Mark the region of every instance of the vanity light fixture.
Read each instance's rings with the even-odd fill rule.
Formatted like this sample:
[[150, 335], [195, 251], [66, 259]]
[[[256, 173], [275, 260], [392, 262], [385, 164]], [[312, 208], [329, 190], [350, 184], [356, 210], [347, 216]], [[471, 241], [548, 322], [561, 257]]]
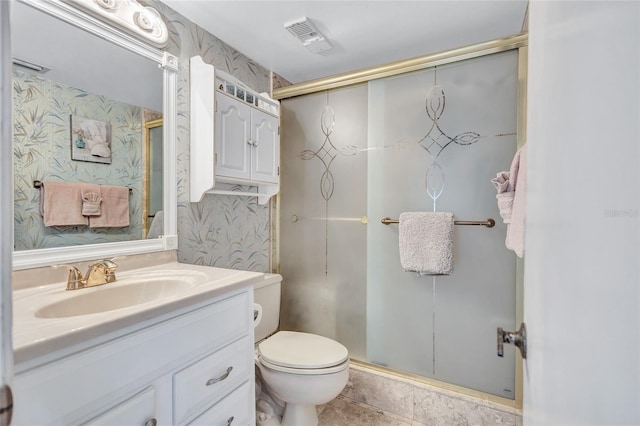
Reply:
[[95, 17], [111, 22], [132, 35], [141, 38], [159, 48], [166, 46], [168, 39], [168, 29], [159, 12], [155, 9], [151, 7], [142, 5], [136, 0], [63, 0], [68, 3], [80, 7]]
[[13, 57], [12, 60], [13, 65], [26, 70], [33, 73], [34, 72], [40, 74], [44, 74], [51, 69], [44, 67], [44, 66], [29, 62], [28, 61]]
[[332, 46], [326, 38], [315, 26], [307, 17], [291, 23], [285, 24], [285, 28], [305, 46], [311, 53], [319, 53], [331, 49]]

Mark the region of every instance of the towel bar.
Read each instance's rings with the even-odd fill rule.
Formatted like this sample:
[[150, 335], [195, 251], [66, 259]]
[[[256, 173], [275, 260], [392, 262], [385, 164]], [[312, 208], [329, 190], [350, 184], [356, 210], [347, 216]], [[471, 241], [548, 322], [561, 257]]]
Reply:
[[[33, 187], [37, 189], [41, 189], [42, 185], [42, 181], [38, 180], [34, 180], [33, 183]], [[133, 190], [132, 188], [128, 188], [129, 192], [129, 194], [132, 194]]]
[[290, 217], [290, 222], [297, 222], [300, 220], [307, 220], [330, 221], [343, 221], [347, 222], [350, 221], [355, 222], [359, 222], [365, 225], [369, 222], [367, 216], [363, 216], [358, 218], [344, 217], [301, 217], [295, 214]]
[[[454, 221], [454, 225], [465, 225], [484, 226], [488, 228], [491, 228], [495, 226], [495, 219], [489, 218], [485, 221]], [[399, 219], [393, 219], [386, 217], [380, 220], [383, 225], [395, 224], [399, 223]]]

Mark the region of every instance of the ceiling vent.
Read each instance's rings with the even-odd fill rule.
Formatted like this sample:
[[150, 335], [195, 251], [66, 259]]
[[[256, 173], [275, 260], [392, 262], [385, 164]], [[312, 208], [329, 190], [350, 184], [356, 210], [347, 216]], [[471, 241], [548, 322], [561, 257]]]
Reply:
[[285, 24], [285, 28], [305, 46], [311, 53], [319, 53], [331, 49], [331, 45], [325, 37], [314, 25], [307, 17], [292, 23]]

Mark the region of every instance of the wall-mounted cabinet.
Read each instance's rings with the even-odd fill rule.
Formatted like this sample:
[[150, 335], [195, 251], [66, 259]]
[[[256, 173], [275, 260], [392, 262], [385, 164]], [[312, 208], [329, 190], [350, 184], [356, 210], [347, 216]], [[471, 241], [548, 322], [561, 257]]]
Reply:
[[[259, 204], [264, 204], [279, 191], [279, 159], [280, 155], [279, 116], [279, 103], [262, 94], [258, 94], [233, 77], [226, 73], [214, 70], [213, 66], [204, 63], [200, 57], [193, 57], [190, 62], [191, 72], [191, 158], [190, 201], [195, 202], [200, 201], [204, 193], [249, 196], [257, 196]], [[256, 192], [243, 192], [215, 189], [217, 182], [246, 185], [256, 188]]]
[[216, 175], [219, 177], [277, 184], [279, 179], [279, 119], [271, 115], [243, 103], [217, 90], [215, 98], [216, 102], [215, 121], [215, 143]]

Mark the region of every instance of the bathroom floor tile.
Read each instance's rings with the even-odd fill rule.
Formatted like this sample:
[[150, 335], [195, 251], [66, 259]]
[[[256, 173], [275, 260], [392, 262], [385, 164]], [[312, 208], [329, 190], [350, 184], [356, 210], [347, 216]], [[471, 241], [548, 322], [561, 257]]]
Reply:
[[411, 420], [387, 413], [343, 397], [338, 397], [329, 403], [322, 406], [318, 407], [319, 417], [319, 422], [318, 426], [408, 426], [416, 425]]

